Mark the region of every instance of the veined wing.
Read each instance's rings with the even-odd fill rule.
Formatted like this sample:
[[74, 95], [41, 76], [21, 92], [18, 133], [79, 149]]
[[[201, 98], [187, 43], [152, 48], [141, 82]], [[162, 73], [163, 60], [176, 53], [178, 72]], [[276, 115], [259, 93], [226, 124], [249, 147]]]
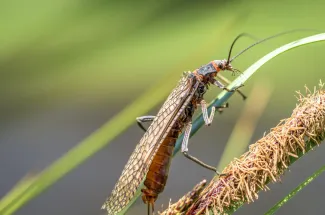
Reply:
[[114, 188], [110, 197], [105, 202], [102, 208], [107, 210], [109, 214], [115, 214], [122, 210], [130, 201], [132, 199], [147, 173], [149, 169], [151, 162], [163, 139], [166, 135], [175, 120], [175, 116], [179, 114], [179, 110], [184, 106], [184, 102], [187, 101], [193, 90], [192, 82], [190, 78], [184, 76], [169, 96], [153, 121], [130, 157], [117, 183]]

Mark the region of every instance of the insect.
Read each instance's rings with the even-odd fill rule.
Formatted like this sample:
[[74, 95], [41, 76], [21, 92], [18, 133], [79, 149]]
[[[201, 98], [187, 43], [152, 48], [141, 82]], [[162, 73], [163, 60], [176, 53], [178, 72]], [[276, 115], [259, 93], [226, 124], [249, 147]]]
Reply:
[[[184, 129], [184, 136], [181, 149], [183, 155], [198, 164], [219, 174], [214, 167], [208, 165], [199, 160], [188, 153], [188, 143], [192, 126], [191, 122], [194, 112], [200, 104], [202, 110], [203, 118], [207, 126], [211, 124], [216, 110], [227, 107], [227, 104], [220, 107], [212, 107], [210, 115], [209, 115], [206, 102], [203, 97], [211, 84], [229, 92], [238, 91], [239, 86], [230, 90], [221, 82], [215, 79], [219, 72], [227, 70], [235, 74], [241, 71], [232, 67], [231, 62], [240, 55], [252, 47], [262, 42], [292, 31], [286, 31], [258, 41], [240, 52], [234, 57], [230, 59], [233, 46], [240, 37], [249, 35], [245, 34], [241, 34], [235, 38], [230, 48], [228, 58], [224, 60], [214, 60], [207, 64], [191, 72], [184, 73], [182, 77], [161, 108], [156, 116], [145, 116], [137, 118], [138, 123], [145, 133], [129, 159], [119, 179], [112, 192], [101, 208], [107, 210], [108, 214], [115, 214], [119, 212], [129, 204], [143, 180], [145, 187], [141, 190], [142, 194], [142, 199], [148, 206], [148, 215], [154, 208], [154, 203], [160, 194], [164, 189], [168, 176], [171, 159], [176, 141], [180, 134]], [[142, 122], [152, 122], [147, 130], [142, 124]]]

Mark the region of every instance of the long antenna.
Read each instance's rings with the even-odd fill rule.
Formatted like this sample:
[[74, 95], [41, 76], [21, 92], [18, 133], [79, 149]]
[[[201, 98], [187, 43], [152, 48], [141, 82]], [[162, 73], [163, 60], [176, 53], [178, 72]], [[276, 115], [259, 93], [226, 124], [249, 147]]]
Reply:
[[292, 29], [294, 30], [285, 31], [274, 35], [260, 40], [252, 44], [246, 48], [241, 51], [232, 58], [230, 60], [230, 56], [231, 54], [232, 48], [234, 44], [241, 36], [245, 35], [247, 34], [241, 34], [238, 36], [236, 38], [231, 46], [227, 62], [227, 64], [231, 63], [234, 59], [256, 45], [266, 41], [283, 35], [294, 32], [299, 31], [315, 31], [320, 32], [319, 30], [311, 29]]
[[238, 35], [234, 40], [231, 45], [230, 50], [228, 56], [227, 63], [228, 65], [231, 56], [232, 50], [237, 40], [242, 37], [246, 36], [251, 38], [255, 40], [256, 40], [258, 39], [254, 36], [246, 33], [242, 33]]

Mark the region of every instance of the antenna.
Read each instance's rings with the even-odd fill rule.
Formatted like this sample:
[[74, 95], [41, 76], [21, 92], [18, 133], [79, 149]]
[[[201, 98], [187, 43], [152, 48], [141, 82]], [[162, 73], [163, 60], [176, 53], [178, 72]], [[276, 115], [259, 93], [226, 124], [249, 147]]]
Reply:
[[235, 39], [231, 46], [227, 62], [227, 64], [231, 63], [234, 59], [256, 45], [266, 41], [283, 35], [294, 32], [301, 31], [315, 31], [320, 32], [319, 30], [311, 29], [292, 29], [294, 30], [285, 31], [260, 40], [252, 44], [246, 48], [241, 51], [232, 58], [230, 59], [232, 49], [236, 41], [241, 37], [245, 35], [248, 36], [245, 33], [238, 35]]
[[234, 40], [231, 45], [228, 56], [227, 63], [227, 64], [231, 63], [229, 61], [231, 56], [232, 50], [237, 40], [242, 37], [246, 36], [251, 38], [255, 40], [256, 40], [258, 39], [254, 36], [246, 33], [242, 33], [238, 35]]

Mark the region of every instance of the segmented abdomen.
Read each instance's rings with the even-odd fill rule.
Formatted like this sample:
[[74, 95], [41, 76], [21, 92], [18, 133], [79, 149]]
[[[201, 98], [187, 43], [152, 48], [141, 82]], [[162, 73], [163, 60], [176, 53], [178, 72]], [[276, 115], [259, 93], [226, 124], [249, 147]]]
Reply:
[[112, 192], [103, 205], [102, 208], [107, 210], [108, 214], [115, 214], [119, 212], [128, 205], [148, 172], [153, 159], [164, 140], [180, 114], [180, 110], [188, 100], [188, 98], [193, 91], [197, 86], [193, 86], [192, 79], [187, 76], [184, 76], [162, 106], [154, 120], [142, 138], [127, 162], [121, 175]]
[[141, 190], [143, 194], [142, 193], [142, 197], [143, 201], [147, 204], [153, 204], [156, 200], [158, 196], [164, 189], [168, 176], [169, 168], [174, 148], [176, 140], [177, 139], [167, 136], [162, 143], [153, 159], [148, 172], [145, 179], [144, 184], [146, 188]]
[[175, 122], [162, 143], [153, 159], [146, 177], [144, 184], [147, 188], [141, 190], [143, 194], [142, 198], [145, 203], [153, 205], [157, 198], [159, 194], [163, 191], [167, 181], [171, 160], [176, 141], [186, 124], [190, 122], [197, 104], [193, 105], [196, 101], [196, 96], [190, 95], [187, 102], [185, 102], [183, 107], [180, 109]]

